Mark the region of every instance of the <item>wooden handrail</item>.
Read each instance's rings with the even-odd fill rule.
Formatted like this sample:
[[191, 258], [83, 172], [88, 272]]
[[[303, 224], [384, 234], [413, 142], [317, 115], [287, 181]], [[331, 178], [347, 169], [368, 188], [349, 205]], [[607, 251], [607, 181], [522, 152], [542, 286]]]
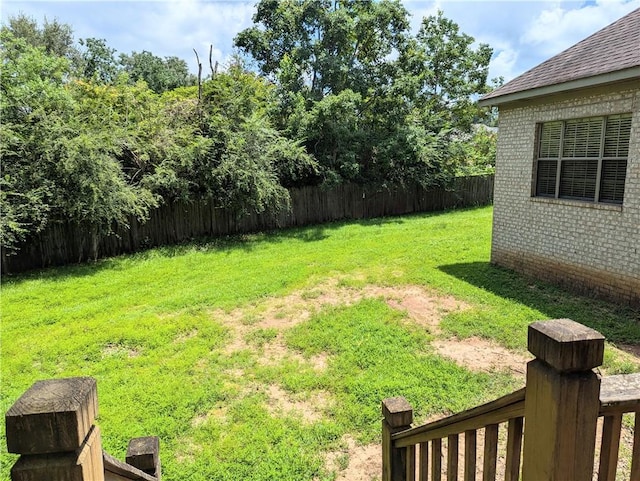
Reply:
[[394, 447], [400, 448], [440, 438], [444, 438], [450, 435], [461, 434], [466, 431], [483, 428], [488, 425], [501, 423], [524, 415], [525, 387], [517, 391], [485, 404], [431, 423], [419, 426], [394, 434], [390, 437], [394, 443]]
[[612, 481], [616, 479], [619, 451], [622, 431], [623, 413], [635, 412], [635, 429], [633, 445], [631, 472], [631, 480], [640, 479], [640, 437], [638, 436], [640, 404], [640, 373], [631, 374], [610, 376], [602, 379], [601, 383], [599, 416], [604, 418], [602, 425], [602, 436], [598, 472], [598, 481]]
[[[454, 434], [461, 434], [468, 430], [480, 429], [491, 424], [498, 424], [524, 415], [525, 387], [519, 390], [487, 403], [433, 422], [418, 426], [402, 431], [391, 436], [394, 446], [399, 448], [439, 438], [444, 438]], [[602, 378], [600, 396], [600, 416], [629, 412], [634, 412], [640, 409], [640, 373], [609, 376]]]
[[633, 412], [640, 410], [640, 373], [617, 375], [604, 377], [601, 382], [600, 401], [600, 416], [618, 413]]
[[123, 462], [108, 454], [107, 452], [103, 451], [103, 461], [105, 476], [106, 478], [108, 473], [117, 476], [121, 480], [144, 481], [157, 481], [157, 477], [150, 475], [135, 467]]

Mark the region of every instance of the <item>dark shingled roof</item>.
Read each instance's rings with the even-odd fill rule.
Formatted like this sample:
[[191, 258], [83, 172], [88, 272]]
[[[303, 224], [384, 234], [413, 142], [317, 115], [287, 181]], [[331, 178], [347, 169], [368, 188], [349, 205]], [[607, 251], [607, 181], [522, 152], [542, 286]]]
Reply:
[[557, 55], [530, 70], [483, 97], [482, 102], [487, 104], [489, 100], [507, 95], [564, 83], [619, 71], [640, 66], [640, 7], [627, 15]]

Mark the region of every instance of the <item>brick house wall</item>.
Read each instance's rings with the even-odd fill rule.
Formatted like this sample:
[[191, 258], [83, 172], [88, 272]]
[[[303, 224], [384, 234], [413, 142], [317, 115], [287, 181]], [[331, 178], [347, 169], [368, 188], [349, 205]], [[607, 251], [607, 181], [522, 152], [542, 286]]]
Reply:
[[[502, 104], [500, 108], [495, 184], [493, 232], [491, 260], [495, 263], [541, 279], [553, 282], [586, 294], [605, 298], [640, 307], [640, 87], [628, 88], [617, 91], [591, 91], [523, 103]], [[601, 204], [532, 196], [536, 132], [537, 123], [623, 113], [633, 113], [623, 205]]]

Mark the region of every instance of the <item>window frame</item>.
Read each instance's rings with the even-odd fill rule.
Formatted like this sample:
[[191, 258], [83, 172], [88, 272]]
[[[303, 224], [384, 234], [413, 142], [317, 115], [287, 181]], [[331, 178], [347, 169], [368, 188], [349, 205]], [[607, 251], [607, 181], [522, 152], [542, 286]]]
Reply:
[[[555, 120], [536, 123], [535, 142], [531, 196], [537, 198], [543, 198], [587, 203], [623, 206], [626, 185], [631, 137], [632, 113], [625, 112], [615, 114]], [[597, 120], [601, 121], [598, 150], [598, 156], [589, 155], [589, 150], [585, 144], [585, 156], [565, 156], [565, 138], [568, 122], [577, 125], [581, 122], [589, 129], [589, 123]], [[567, 167], [571, 162], [583, 163], [582, 168], [587, 170], [590, 162], [597, 162], [594, 183], [586, 171], [584, 189], [590, 188], [588, 184], [593, 183], [593, 198], [589, 197], [566, 195], [561, 192], [563, 181], [574, 180], [575, 176], [563, 176], [563, 167]], [[605, 156], [607, 135], [611, 133], [608, 128], [612, 119], [629, 119], [629, 132], [626, 148], [626, 156]], [[603, 174], [603, 166], [607, 163], [624, 162], [624, 173], [622, 181], [622, 193], [619, 200], [602, 200]], [[541, 157], [543, 151], [548, 154], [550, 148], [548, 144], [543, 148], [543, 130], [545, 126], [551, 126], [558, 123], [560, 132], [557, 138], [557, 155]], [[541, 163], [549, 164], [551, 168], [546, 171], [547, 175], [541, 177]], [[619, 155], [621, 125], [618, 125], [618, 142], [615, 153]], [[555, 179], [548, 173], [553, 171], [553, 163], [555, 163]], [[555, 183], [552, 195], [550, 188], [551, 181]], [[552, 143], [556, 138], [550, 137], [544, 139]], [[616, 197], [616, 190], [614, 186], [612, 197]], [[542, 189], [541, 185], [544, 180], [546, 189]]]

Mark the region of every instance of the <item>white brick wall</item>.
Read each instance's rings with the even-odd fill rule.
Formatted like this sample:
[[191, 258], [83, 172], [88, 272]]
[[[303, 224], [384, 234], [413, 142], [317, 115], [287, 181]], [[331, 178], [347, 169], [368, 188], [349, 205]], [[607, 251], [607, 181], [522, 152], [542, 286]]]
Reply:
[[[495, 185], [492, 261], [539, 277], [573, 286], [580, 290], [640, 304], [640, 89], [636, 89], [527, 106], [500, 106]], [[623, 206], [532, 197], [533, 168], [535, 145], [536, 124], [541, 122], [632, 112], [632, 127]]]

